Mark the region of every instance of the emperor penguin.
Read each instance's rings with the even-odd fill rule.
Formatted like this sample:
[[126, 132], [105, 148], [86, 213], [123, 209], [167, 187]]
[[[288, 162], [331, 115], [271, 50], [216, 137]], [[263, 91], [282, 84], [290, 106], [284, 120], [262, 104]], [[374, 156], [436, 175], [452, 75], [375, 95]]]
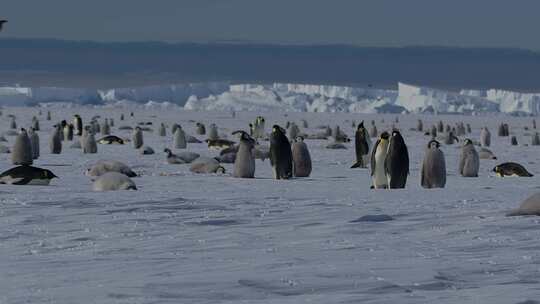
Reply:
[[14, 130], [17, 129], [17, 125], [16, 120], [14, 116], [11, 117], [10, 125], [10, 129]]
[[485, 147], [489, 147], [491, 142], [491, 135], [487, 127], [485, 127], [481, 129], [480, 136], [480, 140], [481, 146]]
[[369, 136], [364, 126], [363, 120], [358, 126], [355, 135], [355, 145], [356, 159], [356, 163], [351, 166], [351, 168], [366, 168], [367, 165], [364, 160], [365, 156], [369, 154]]
[[292, 162], [292, 154], [290, 142], [285, 134], [286, 131], [278, 125], [273, 125], [272, 132], [270, 138], [270, 162], [273, 169], [273, 174], [275, 179], [287, 179], [291, 178], [293, 174], [292, 172], [293, 168]]
[[291, 141], [292, 140], [296, 139], [299, 133], [300, 133], [300, 129], [299, 128], [296, 124], [297, 123], [292, 122], [289, 127], [288, 132], [288, 137]]
[[233, 135], [240, 134], [240, 141], [238, 145], [238, 149], [234, 163], [233, 176], [239, 178], [253, 178], [255, 173], [256, 166], [255, 163], [254, 150], [256, 142], [247, 132], [240, 130], [232, 133]]
[[207, 174], [212, 173], [219, 173], [223, 174], [225, 173], [225, 169], [224, 167], [220, 165], [219, 161], [214, 158], [206, 157], [200, 157], [193, 161], [191, 165], [190, 170], [192, 173], [203, 173]]
[[186, 149], [187, 147], [186, 138], [185, 133], [181, 127], [182, 126], [179, 126], [174, 133], [174, 147], [177, 149]]
[[73, 124], [68, 124], [64, 127], [63, 131], [64, 135], [64, 140], [67, 141], [72, 141], [73, 139], [74, 132], [74, 128]]
[[83, 125], [81, 117], [77, 114], [75, 114], [74, 117], [73, 121], [73, 125], [75, 129], [77, 137], [78, 136], [82, 136], [83, 130]]
[[104, 135], [110, 135], [110, 127], [109, 122], [107, 118], [105, 118], [104, 122], [101, 127], [101, 134]]
[[32, 129], [33, 127], [34, 131], [38, 131], [40, 130], [40, 126], [39, 121], [35, 115], [32, 119]]
[[34, 160], [39, 158], [40, 154], [40, 141], [39, 136], [36, 131], [32, 128], [31, 128], [28, 133], [32, 150], [32, 157]]
[[167, 132], [166, 133], [166, 128], [164, 124], [165, 123], [161, 123], [159, 129], [159, 136], [164, 137], [165, 137]]
[[446, 181], [446, 167], [444, 153], [440, 149], [440, 143], [433, 139], [428, 144], [422, 165], [421, 174], [421, 186], [424, 188], [444, 188]]
[[430, 136], [431, 134], [432, 138], [436, 138], [437, 136], [437, 127], [434, 125], [433, 125], [430, 131]]
[[459, 172], [461, 176], [468, 177], [478, 177], [479, 167], [480, 163], [479, 162], [479, 155], [474, 146], [472, 141], [470, 139], [466, 139], [462, 148], [459, 163]]
[[295, 141], [292, 145], [293, 171], [295, 177], [309, 177], [311, 173], [312, 169], [312, 163], [308, 147], [304, 141], [303, 137], [298, 136]]
[[53, 133], [51, 136], [49, 140], [49, 146], [51, 155], [52, 154], [60, 154], [62, 150], [62, 143], [60, 135], [62, 134], [61, 127], [61, 125], [56, 125], [55, 124]]
[[137, 126], [134, 131], [132, 135], [133, 148], [138, 149], [142, 147], [144, 143], [143, 138], [143, 134], [141, 128], [138, 126]]
[[377, 189], [384, 189], [388, 187], [388, 183], [385, 171], [385, 161], [387, 154], [388, 150], [389, 138], [389, 134], [384, 130], [376, 142], [372, 150], [371, 157], [371, 174], [373, 183], [372, 188]]
[[208, 139], [211, 140], [215, 140], [219, 139], [218, 131], [217, 129], [217, 125], [213, 123], [209, 125]]
[[503, 163], [494, 167], [493, 170], [499, 177], [510, 176], [528, 177], [532, 177], [534, 175], [532, 174], [526, 170], [526, 168], [521, 165], [517, 163], [511, 162], [506, 162], [508, 163]]
[[196, 134], [199, 135], [206, 135], [206, 129], [204, 124], [200, 122], [197, 122], [196, 125]]
[[437, 132], [441, 133], [444, 132], [444, 125], [441, 119], [438, 123], [437, 128]]
[[534, 118], [532, 122], [533, 128], [534, 129], [536, 129], [537, 125], [536, 127], [536, 121]]
[[48, 185], [53, 178], [57, 178], [57, 176], [49, 170], [35, 167], [28, 165], [23, 165], [12, 168], [0, 174], [0, 184], [23, 185]]
[[[378, 132], [377, 128], [375, 124], [373, 124], [370, 131], [370, 137], [374, 138], [378, 137]], [[375, 122], [373, 121], [372, 121], [373, 123]]]
[[423, 123], [421, 119], [418, 119], [417, 124], [417, 128], [415, 129], [419, 132], [423, 132]]
[[513, 146], [517, 146], [518, 144], [518, 142], [516, 136], [512, 136], [511, 139], [511, 145]]
[[51, 112], [49, 111], [47, 111], [46, 120], [50, 121], [52, 119], [51, 116]]
[[385, 161], [385, 170], [388, 181], [388, 185], [390, 189], [405, 188], [406, 183], [409, 172], [409, 159], [408, 150], [403, 138], [398, 130], [394, 130], [390, 138], [389, 143], [388, 150]]
[[137, 190], [135, 183], [127, 176], [123, 174], [116, 172], [107, 172], [96, 179], [93, 185], [93, 191], [107, 191], [128, 190]]
[[534, 132], [536, 133], [532, 136], [531, 141], [531, 145], [535, 146], [540, 145], [540, 137], [538, 132]]
[[80, 139], [81, 143], [81, 146], [84, 154], [93, 154], [97, 153], [97, 143], [93, 131], [92, 131], [90, 126], [86, 126]]
[[26, 130], [23, 127], [20, 132], [16, 137], [14, 145], [12, 149], [12, 164], [17, 165], [33, 165], [32, 148], [31, 143]]
[[137, 175], [130, 167], [123, 163], [118, 161], [112, 160], [99, 160], [87, 170], [85, 174], [92, 177], [97, 177], [102, 175], [108, 172], [117, 172], [125, 175], [129, 177], [136, 177]]
[[471, 135], [472, 131], [470, 124], [467, 123], [466, 126], [466, 130], [469, 135], [470, 133]]

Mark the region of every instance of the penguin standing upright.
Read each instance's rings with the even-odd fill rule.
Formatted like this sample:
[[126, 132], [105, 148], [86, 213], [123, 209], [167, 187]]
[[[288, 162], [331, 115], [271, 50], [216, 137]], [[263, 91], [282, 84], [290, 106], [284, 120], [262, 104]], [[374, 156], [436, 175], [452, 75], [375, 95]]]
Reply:
[[421, 186], [424, 188], [444, 188], [446, 181], [446, 169], [444, 153], [440, 149], [440, 143], [435, 140], [431, 140], [428, 145], [424, 159], [422, 164], [421, 173]]
[[285, 134], [286, 131], [279, 126], [274, 124], [270, 138], [270, 160], [273, 170], [273, 174], [275, 179], [288, 179], [292, 177], [292, 154], [290, 142]]
[[81, 117], [77, 114], [74, 115], [73, 123], [76, 133], [77, 136], [82, 136], [83, 130], [83, 125]]
[[296, 138], [300, 132], [300, 130], [296, 123], [292, 122], [289, 127], [288, 132], [288, 138], [292, 140], [296, 139]]
[[133, 145], [135, 149], [138, 149], [142, 147], [144, 143], [143, 140], [143, 134], [141, 128], [137, 126], [134, 131], [132, 135], [132, 139]]
[[39, 131], [40, 129], [40, 127], [39, 120], [37, 119], [38, 118], [34, 116], [32, 119], [32, 129], [33, 127], [34, 131]]
[[32, 157], [34, 160], [39, 158], [40, 154], [40, 140], [38, 135], [36, 131], [32, 128], [31, 128], [28, 133], [32, 149]]
[[64, 133], [64, 140], [67, 141], [72, 141], [73, 139], [74, 132], [74, 128], [73, 124], [67, 124], [69, 125], [65, 126], [63, 131]]
[[389, 189], [405, 188], [406, 183], [409, 172], [409, 159], [408, 150], [403, 138], [398, 130], [394, 130], [390, 138], [389, 143], [388, 150], [385, 161], [385, 171], [387, 176]]
[[491, 135], [487, 127], [485, 127], [481, 129], [480, 136], [480, 140], [481, 146], [485, 147], [489, 147], [491, 142]]
[[177, 149], [186, 149], [187, 147], [186, 138], [185, 133], [181, 127], [179, 126], [174, 133], [174, 147]]
[[106, 118], [104, 121], [104, 122], [101, 127], [101, 134], [104, 135], [110, 135], [110, 127], [108, 119]]
[[88, 154], [92, 154], [97, 153], [97, 145], [93, 131], [90, 126], [86, 126], [80, 139], [83, 152], [83, 153]]
[[16, 120], [14, 116], [11, 117], [10, 125], [10, 129], [14, 129], [13, 130], [17, 129], [17, 125]]
[[160, 125], [159, 132], [159, 136], [164, 137], [165, 137], [167, 132], [166, 133], [166, 128], [164, 124], [165, 123], [161, 123]]
[[201, 135], [205, 135], [206, 133], [206, 129], [204, 124], [199, 122], [197, 122], [196, 125], [196, 134]]
[[365, 168], [366, 166], [364, 159], [365, 155], [369, 154], [369, 142], [368, 144], [369, 136], [364, 126], [363, 120], [358, 126], [356, 131], [355, 138], [356, 163], [351, 166], [351, 168]]
[[461, 176], [468, 177], [478, 177], [479, 167], [479, 154], [475, 149], [473, 143], [470, 139], [466, 139], [462, 148], [459, 163], [459, 172]]
[[62, 146], [61, 135], [62, 133], [61, 129], [61, 125], [55, 125], [54, 128], [55, 128], [49, 140], [50, 153], [53, 154], [60, 154], [62, 150]]
[[239, 178], [253, 178], [255, 173], [255, 159], [253, 153], [255, 146], [256, 142], [247, 132], [243, 131], [236, 131], [232, 133], [233, 135], [240, 134], [240, 142], [238, 146], [238, 149], [234, 163], [233, 176]]
[[388, 132], [382, 132], [379, 138], [376, 142], [372, 150], [371, 159], [371, 174], [373, 183], [372, 188], [377, 189], [384, 189], [388, 187], [386, 174], [385, 171], [385, 161], [388, 150], [389, 136]]
[[219, 139], [218, 131], [217, 129], [217, 125], [213, 123], [209, 125], [208, 139], [211, 140], [215, 140]]
[[417, 124], [417, 131], [422, 132], [423, 132], [423, 123], [421, 119], [418, 119]]
[[292, 145], [293, 171], [295, 177], [309, 177], [311, 173], [312, 169], [312, 163], [310, 155], [309, 150], [306, 144], [303, 140], [303, 137], [299, 136], [296, 140]]
[[32, 165], [33, 161], [31, 143], [26, 130], [23, 127], [20, 132], [16, 138], [12, 151], [12, 163], [15, 165]]

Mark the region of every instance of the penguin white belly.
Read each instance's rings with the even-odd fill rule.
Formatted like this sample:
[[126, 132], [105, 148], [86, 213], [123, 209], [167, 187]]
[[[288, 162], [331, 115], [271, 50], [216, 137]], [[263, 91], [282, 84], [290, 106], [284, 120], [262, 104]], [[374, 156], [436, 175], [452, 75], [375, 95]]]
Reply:
[[14, 184], [23, 180], [25, 178], [15, 178], [11, 176], [5, 176], [1, 178], [0, 179], [1, 183], [2, 183], [10, 185]]
[[386, 154], [385, 151], [380, 151], [379, 148], [375, 155], [375, 172], [373, 180], [374, 182], [374, 188], [376, 189], [387, 188], [388, 182], [384, 167], [384, 163]]
[[44, 186], [46, 186], [50, 184], [50, 179], [32, 179], [27, 185]]

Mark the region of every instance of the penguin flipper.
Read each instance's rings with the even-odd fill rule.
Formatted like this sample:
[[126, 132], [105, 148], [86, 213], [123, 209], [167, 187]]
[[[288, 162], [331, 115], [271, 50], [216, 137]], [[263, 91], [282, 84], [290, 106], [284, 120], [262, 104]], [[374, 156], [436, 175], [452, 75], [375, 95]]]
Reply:
[[7, 182], [5, 179], [3, 180], [6, 184], [15, 185], [25, 185], [31, 182], [31, 178], [26, 177], [22, 177], [20, 178], [10, 178]]
[[378, 139], [375, 144], [372, 150], [371, 157], [371, 176], [374, 176], [375, 172], [376, 162], [375, 157], [378, 146], [380, 142], [380, 139]]

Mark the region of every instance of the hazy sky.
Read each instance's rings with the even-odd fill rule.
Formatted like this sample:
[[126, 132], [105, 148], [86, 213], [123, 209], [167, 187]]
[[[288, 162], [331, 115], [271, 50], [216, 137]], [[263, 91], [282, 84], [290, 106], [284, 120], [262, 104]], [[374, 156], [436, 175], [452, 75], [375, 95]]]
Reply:
[[216, 41], [231, 40], [279, 43], [340, 43], [370, 46], [436, 45], [455, 46], [516, 47], [540, 50], [540, 41], [538, 37], [540, 1], [534, 0], [306, 0], [2, 0], [0, 4], [0, 18], [7, 18], [9, 22], [0, 37], [28, 37], [107, 41]]

